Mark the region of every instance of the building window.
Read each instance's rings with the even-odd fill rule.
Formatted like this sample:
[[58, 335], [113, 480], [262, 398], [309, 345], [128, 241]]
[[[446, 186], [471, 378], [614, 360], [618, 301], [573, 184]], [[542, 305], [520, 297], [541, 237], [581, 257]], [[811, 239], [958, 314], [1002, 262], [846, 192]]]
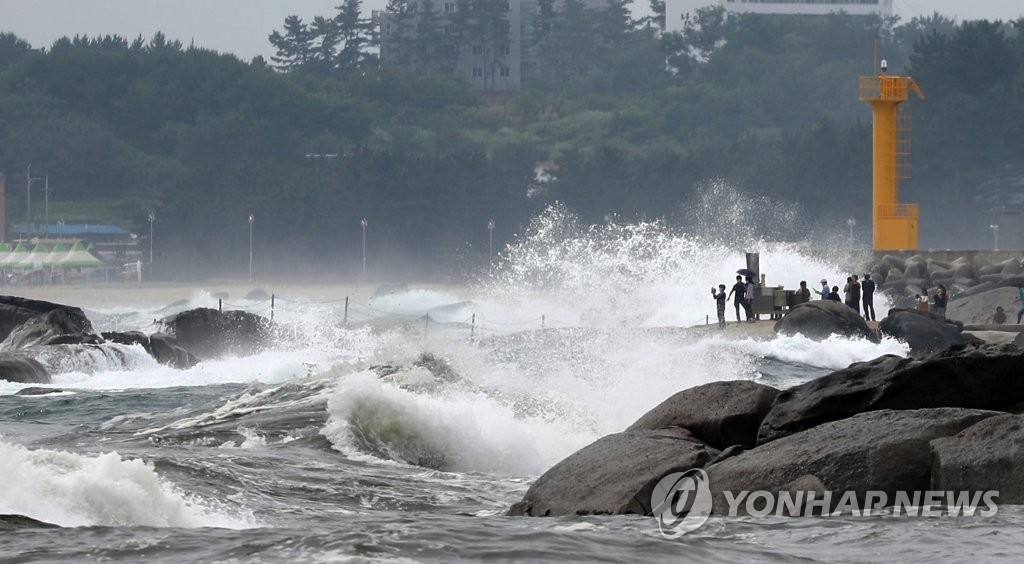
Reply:
[[483, 49], [481, 45], [473, 45], [472, 50], [473, 55], [482, 55], [483, 51]]
[[391, 25], [392, 24], [389, 23], [385, 24], [385, 34], [386, 36], [390, 36], [391, 32]]
[[445, 14], [446, 13], [454, 13], [456, 10], [456, 6], [455, 2], [445, 2], [444, 7]]
[[455, 33], [457, 29], [456, 25], [455, 24], [447, 23], [444, 27], [444, 32], [449, 35]]
[[472, 73], [473, 77], [481, 77], [482, 75], [482, 68], [480, 67], [475, 67], [472, 69]]
[[510, 75], [510, 68], [502, 66], [500, 69], [500, 76], [503, 77], [509, 77]]
[[503, 45], [501, 49], [501, 54], [505, 56], [511, 55], [510, 54], [511, 50], [509, 45]]

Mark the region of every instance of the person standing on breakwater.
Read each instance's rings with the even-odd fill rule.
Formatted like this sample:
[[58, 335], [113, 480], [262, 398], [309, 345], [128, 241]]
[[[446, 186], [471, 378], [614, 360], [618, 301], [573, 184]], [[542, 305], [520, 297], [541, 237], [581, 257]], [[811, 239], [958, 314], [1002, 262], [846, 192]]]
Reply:
[[741, 322], [740, 315], [740, 310], [743, 305], [746, 288], [742, 281], [742, 277], [738, 275], [736, 277], [736, 282], [732, 287], [727, 298], [732, 297], [735, 293], [734, 304], [737, 322]]
[[873, 295], [876, 286], [870, 275], [866, 273], [864, 276], [864, 282], [862, 282], [864, 318], [867, 320], [876, 321], [873, 303]]
[[747, 321], [751, 323], [756, 322], [756, 318], [753, 312], [752, 303], [754, 292], [754, 284], [751, 276], [747, 276], [746, 279], [745, 296], [744, 307], [746, 311]]
[[830, 299], [831, 292], [826, 279], [821, 279], [820, 283], [822, 287], [821, 291], [815, 290], [814, 291], [821, 296], [821, 300], [826, 300]]
[[857, 313], [859, 317], [860, 314], [861, 290], [861, 286], [857, 275], [853, 275], [851, 279], [850, 292], [850, 300], [849, 304]]
[[798, 303], [804, 303], [810, 301], [810, 291], [807, 287], [807, 281], [800, 281], [799, 288], [796, 293], [798, 297]]
[[726, 326], [725, 315], [727, 296], [725, 292], [726, 285], [722, 284], [719, 284], [717, 291], [713, 286], [711, 290], [712, 295], [716, 301], [717, 314], [719, 327], [724, 330]]
[[1017, 322], [1018, 326], [1021, 322], [1022, 316], [1024, 316], [1024, 284], [1019, 286], [1018, 291], [1019, 294], [1017, 299], [1020, 303], [1020, 309], [1018, 313]]
[[946, 306], [948, 302], [948, 296], [944, 285], [939, 284], [935, 292], [934, 297], [935, 313], [944, 319], [945, 317]]
[[999, 325], [1006, 323], [1007, 317], [1005, 312], [1002, 306], [997, 306], [994, 314], [992, 320], [992, 324]]
[[839, 288], [837, 285], [832, 287], [832, 289], [828, 297], [829, 300], [837, 302], [840, 302], [841, 300], [839, 293]]

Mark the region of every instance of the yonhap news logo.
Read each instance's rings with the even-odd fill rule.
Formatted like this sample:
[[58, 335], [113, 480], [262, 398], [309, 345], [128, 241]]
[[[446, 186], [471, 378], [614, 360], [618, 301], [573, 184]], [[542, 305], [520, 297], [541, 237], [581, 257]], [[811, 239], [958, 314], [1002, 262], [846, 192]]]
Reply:
[[[781, 517], [826, 517], [884, 515], [918, 517], [965, 516], [991, 517], [997, 514], [999, 491], [898, 491], [892, 496], [885, 492], [871, 490], [859, 493], [855, 491], [834, 492], [830, 491], [786, 491], [744, 490], [739, 492], [721, 491], [726, 507], [720, 516]], [[707, 473], [700, 468], [684, 472], [676, 472], [665, 476], [656, 485], [651, 495], [652, 514], [657, 521], [662, 535], [672, 540], [703, 526], [712, 512], [713, 500]]]
[[674, 539], [699, 528], [707, 521], [712, 509], [712, 500], [707, 473], [702, 469], [693, 469], [688, 471], [668, 474], [657, 483], [652, 493], [651, 500], [652, 513], [658, 521], [661, 534], [667, 538]]

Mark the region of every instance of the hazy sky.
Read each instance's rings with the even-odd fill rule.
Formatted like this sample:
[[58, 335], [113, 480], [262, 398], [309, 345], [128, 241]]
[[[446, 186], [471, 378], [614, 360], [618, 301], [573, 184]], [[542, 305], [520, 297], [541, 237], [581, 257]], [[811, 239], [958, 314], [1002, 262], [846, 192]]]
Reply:
[[[272, 31], [281, 29], [285, 17], [294, 14], [309, 22], [315, 15], [332, 16], [342, 0], [0, 0], [0, 31], [12, 32], [36, 47], [49, 47], [57, 37], [83, 34], [91, 36], [113, 34], [134, 38], [140, 34], [148, 39], [157, 31], [162, 31], [170, 38], [223, 52], [231, 52], [246, 60], [256, 55], [270, 56], [274, 51], [266, 38]], [[935, 12], [960, 19], [1015, 19], [1024, 15], [1024, 3], [1020, 0], [895, 0], [897, 13], [905, 20]], [[381, 8], [387, 0], [363, 0], [364, 11]], [[638, 0], [634, 2], [637, 9], [646, 10], [647, 0]]]

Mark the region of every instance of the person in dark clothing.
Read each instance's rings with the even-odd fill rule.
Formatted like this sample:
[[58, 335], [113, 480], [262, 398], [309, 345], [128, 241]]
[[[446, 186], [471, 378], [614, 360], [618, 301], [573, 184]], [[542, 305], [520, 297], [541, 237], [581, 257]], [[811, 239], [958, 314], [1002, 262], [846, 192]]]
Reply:
[[738, 275], [736, 277], [736, 281], [729, 293], [727, 299], [735, 294], [734, 303], [737, 323], [741, 321], [740, 316], [740, 310], [743, 305], [746, 290], [746, 286], [742, 281], [742, 277]]
[[860, 315], [861, 289], [861, 285], [857, 275], [853, 275], [851, 279], [850, 290], [850, 301], [849, 305]]
[[723, 284], [719, 284], [717, 291], [713, 286], [711, 290], [712, 295], [716, 301], [717, 315], [720, 329], [724, 329], [726, 326], [725, 314], [727, 297], [725, 290], [726, 286]]
[[937, 288], [934, 295], [934, 313], [945, 319], [946, 306], [948, 302], [948, 295], [944, 286], [941, 283]]
[[797, 303], [804, 303], [810, 301], [810, 297], [811, 295], [810, 291], [807, 287], [807, 282], [802, 280], [799, 284], [799, 288], [796, 293], [797, 297]]
[[864, 314], [864, 318], [867, 320], [876, 321], [873, 303], [873, 294], [876, 287], [875, 282], [871, 280], [870, 274], [864, 274], [864, 282], [862, 283]]
[[837, 302], [841, 302], [841, 298], [839, 294], [839, 288], [837, 285], [832, 287], [832, 289], [827, 299]]
[[758, 321], [753, 312], [752, 303], [754, 295], [754, 285], [752, 277], [748, 276], [746, 278], [746, 284], [744, 300], [744, 307], [746, 311], [747, 321], [751, 323]]
[[1004, 310], [1001, 306], [997, 306], [994, 314], [992, 319], [992, 323], [998, 325], [1004, 324], [1007, 320], [1007, 316]]

